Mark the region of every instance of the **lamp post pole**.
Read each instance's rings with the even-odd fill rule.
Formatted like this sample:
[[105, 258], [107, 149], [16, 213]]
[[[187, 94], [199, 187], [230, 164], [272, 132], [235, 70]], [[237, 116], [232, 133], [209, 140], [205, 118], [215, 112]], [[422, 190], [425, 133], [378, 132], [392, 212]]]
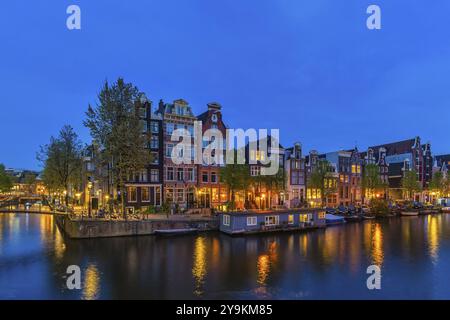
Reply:
[[88, 185], [88, 217], [91, 218], [91, 196], [92, 182], [89, 182]]

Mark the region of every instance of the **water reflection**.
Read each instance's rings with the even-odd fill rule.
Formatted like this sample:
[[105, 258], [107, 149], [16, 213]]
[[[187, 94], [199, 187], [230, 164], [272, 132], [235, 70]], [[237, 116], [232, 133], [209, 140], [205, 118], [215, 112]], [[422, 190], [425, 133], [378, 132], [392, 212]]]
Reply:
[[99, 272], [97, 268], [94, 264], [90, 264], [87, 268], [85, 272], [85, 280], [83, 288], [83, 294], [82, 298], [85, 300], [93, 300], [98, 299], [98, 297], [100, 293], [100, 276]]
[[207, 274], [206, 248], [206, 241], [204, 237], [199, 237], [195, 240], [194, 251], [194, 261], [192, 270], [192, 274], [195, 280], [195, 285], [194, 294], [200, 297], [203, 293], [203, 286], [206, 274]]
[[40, 220], [40, 232], [41, 242], [44, 243], [48, 243], [52, 239], [54, 227], [53, 219], [53, 215], [42, 215], [42, 217]]
[[[450, 246], [450, 217], [445, 215], [396, 218], [347, 224], [307, 233], [294, 232], [240, 237], [231, 237], [218, 233], [209, 233], [195, 236], [189, 235], [174, 238], [146, 236], [87, 240], [69, 240], [56, 228], [52, 216], [23, 215], [0, 215], [0, 298], [69, 299], [135, 298], [140, 299], [253, 299], [257, 298], [292, 299], [336, 299], [411, 298], [418, 299], [439, 298], [450, 299], [450, 294], [446, 285], [448, 279], [446, 271], [450, 266]], [[367, 278], [366, 269], [369, 264], [376, 264], [384, 267], [383, 289], [375, 296], [364, 285]], [[64, 290], [66, 267], [73, 264], [79, 265], [82, 270], [82, 290]]]
[[376, 224], [372, 224], [373, 231], [372, 240], [372, 250], [371, 252], [373, 265], [374, 264], [381, 268], [384, 259], [383, 242], [383, 232], [380, 224], [378, 223], [374, 223]]
[[429, 215], [427, 218], [427, 232], [428, 242], [429, 254], [431, 258], [433, 264], [436, 265], [438, 261], [439, 255], [438, 256], [439, 242], [439, 229], [438, 231], [439, 226], [438, 219], [442, 218], [440, 217], [442, 216], [435, 216]]
[[57, 260], [61, 260], [63, 257], [66, 247], [61, 233], [57, 228], [55, 231], [54, 246], [54, 248], [55, 256]]
[[278, 245], [276, 241], [271, 241], [268, 246], [268, 252], [262, 254], [258, 256], [257, 263], [257, 283], [262, 286], [267, 286], [267, 281], [271, 272], [271, 270], [277, 262], [278, 257], [277, 253], [277, 249]]

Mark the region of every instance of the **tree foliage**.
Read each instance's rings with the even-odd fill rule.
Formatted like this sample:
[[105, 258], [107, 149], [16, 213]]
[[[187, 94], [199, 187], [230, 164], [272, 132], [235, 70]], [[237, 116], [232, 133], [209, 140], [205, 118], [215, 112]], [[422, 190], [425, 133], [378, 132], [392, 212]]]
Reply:
[[146, 146], [148, 146], [149, 136], [145, 134], [136, 109], [141, 95], [137, 87], [130, 83], [126, 83], [121, 77], [116, 82], [110, 85], [106, 80], [98, 96], [98, 102], [96, 106], [89, 105], [86, 114], [87, 117], [83, 124], [89, 128], [92, 137], [98, 145], [100, 150], [100, 160], [110, 166], [112, 177], [120, 193], [123, 213], [125, 214], [124, 205], [124, 199], [125, 185], [128, 175], [145, 168], [151, 160], [150, 153]]
[[386, 185], [381, 179], [379, 172], [379, 166], [375, 164], [369, 164], [365, 166], [362, 178], [362, 186], [363, 190], [367, 192], [370, 196], [372, 198], [375, 191], [380, 190], [381, 190], [386, 187]]
[[228, 164], [221, 168], [219, 174], [221, 183], [225, 184], [227, 186], [229, 194], [229, 198], [232, 208], [235, 203], [235, 198], [236, 192], [241, 191], [246, 192], [251, 184], [251, 178], [248, 164]]
[[322, 206], [324, 204], [328, 195], [332, 193], [336, 192], [335, 184], [328, 183], [333, 179], [332, 173], [330, 169], [331, 165], [329, 161], [325, 159], [320, 159], [317, 163], [312, 172], [310, 178], [308, 182], [308, 187], [311, 189], [315, 189], [320, 191], [321, 196]]
[[401, 185], [405, 192], [408, 199], [412, 199], [414, 193], [420, 191], [421, 187], [418, 181], [417, 174], [418, 173], [414, 170], [410, 170], [412, 171], [406, 171], [401, 181]]
[[[43, 182], [47, 189], [55, 191], [69, 191], [70, 187], [77, 188], [80, 183], [82, 164], [82, 144], [77, 135], [71, 126], [65, 125], [60, 131], [58, 137], [51, 137], [49, 143], [41, 147], [37, 155], [38, 160], [43, 164]], [[65, 201], [68, 205], [68, 193], [66, 193]]]
[[2, 164], [0, 164], [0, 193], [2, 193], [10, 191], [13, 186], [13, 182], [11, 178], [5, 171], [5, 166]]

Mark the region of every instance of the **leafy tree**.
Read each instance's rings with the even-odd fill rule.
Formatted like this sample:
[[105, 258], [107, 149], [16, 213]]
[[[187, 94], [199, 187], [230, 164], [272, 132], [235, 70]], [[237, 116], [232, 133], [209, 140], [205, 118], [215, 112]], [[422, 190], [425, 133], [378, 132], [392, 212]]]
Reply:
[[40, 147], [40, 150], [37, 155], [37, 159], [41, 162], [44, 168], [43, 171], [43, 182], [49, 190], [62, 191], [67, 191], [65, 195], [65, 204], [68, 205], [70, 187], [77, 186], [80, 184], [80, 176], [82, 165], [82, 146], [81, 142], [71, 126], [66, 124], [60, 131], [58, 137], [51, 137], [49, 144]]
[[440, 194], [444, 194], [445, 193], [446, 185], [447, 182], [442, 172], [440, 171], [434, 173], [431, 181], [429, 185], [429, 187], [430, 191], [435, 192]]
[[401, 185], [404, 190], [406, 194], [407, 198], [411, 200], [414, 193], [421, 190], [421, 187], [418, 181], [417, 177], [417, 173], [414, 169], [410, 171], [405, 171], [404, 176], [401, 181]]
[[262, 184], [268, 192], [268, 200], [269, 204], [271, 204], [272, 196], [272, 194], [276, 194], [281, 192], [285, 190], [285, 185], [286, 181], [285, 172], [283, 168], [279, 168], [278, 172], [274, 175], [270, 175], [260, 176], [256, 177], [261, 179]]
[[241, 191], [245, 193], [248, 189], [251, 183], [251, 178], [249, 170], [249, 166], [245, 164], [228, 164], [221, 168], [219, 173], [220, 181], [228, 187], [230, 207], [233, 208], [235, 204], [235, 200], [236, 192]]
[[365, 196], [366, 190], [370, 197], [373, 198], [373, 194], [378, 190], [383, 190], [386, 186], [386, 185], [381, 179], [379, 172], [379, 167], [375, 164], [369, 164], [367, 165], [366, 165], [363, 172], [362, 181], [362, 187], [364, 191], [363, 193]]
[[28, 187], [28, 192], [31, 193], [36, 182], [36, 176], [34, 173], [28, 172], [24, 174], [24, 182]]
[[89, 105], [86, 114], [87, 118], [84, 122], [84, 125], [89, 128], [92, 138], [98, 143], [100, 150], [100, 160], [104, 163], [108, 163], [111, 169], [111, 174], [120, 195], [121, 206], [124, 217], [126, 217], [125, 206], [125, 183], [129, 174], [136, 172], [145, 168], [151, 160], [150, 152], [146, 147], [149, 141], [149, 136], [144, 134], [143, 128], [140, 122], [136, 108], [139, 103], [139, 99], [141, 95], [137, 87], [130, 83], [126, 83], [121, 77], [116, 82], [110, 85], [106, 80], [98, 96], [98, 102], [96, 106]]
[[331, 169], [330, 171], [331, 165], [329, 161], [325, 159], [320, 159], [317, 163], [312, 172], [307, 186], [311, 189], [315, 189], [320, 191], [321, 197], [321, 201], [322, 205], [324, 205], [329, 194], [336, 192], [335, 184], [329, 182], [333, 180]]
[[2, 193], [10, 191], [13, 186], [13, 183], [11, 178], [5, 171], [5, 166], [2, 164], [0, 164], [0, 193]]

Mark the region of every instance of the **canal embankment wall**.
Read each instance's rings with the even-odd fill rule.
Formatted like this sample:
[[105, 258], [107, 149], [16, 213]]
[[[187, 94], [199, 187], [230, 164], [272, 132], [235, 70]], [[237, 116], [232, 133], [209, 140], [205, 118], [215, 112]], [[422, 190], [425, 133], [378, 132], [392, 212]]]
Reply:
[[199, 232], [219, 230], [219, 222], [217, 217], [211, 217], [207, 218], [201, 217], [197, 219], [191, 217], [188, 219], [182, 217], [178, 218], [171, 217], [170, 219], [140, 220], [92, 220], [86, 219], [82, 220], [76, 219], [71, 219], [67, 214], [55, 214], [55, 221], [62, 231], [69, 237], [75, 239], [98, 238], [107, 237], [151, 235], [155, 234], [155, 230], [168, 230], [191, 229], [197, 229]]

